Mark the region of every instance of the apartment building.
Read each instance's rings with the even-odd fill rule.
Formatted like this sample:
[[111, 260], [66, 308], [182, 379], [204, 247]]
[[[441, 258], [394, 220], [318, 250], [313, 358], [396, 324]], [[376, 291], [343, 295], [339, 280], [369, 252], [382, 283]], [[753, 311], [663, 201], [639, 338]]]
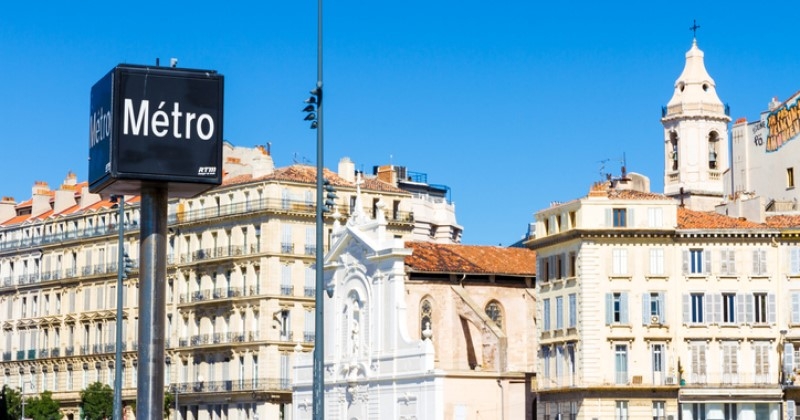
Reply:
[[[330, 227], [324, 244], [315, 244], [315, 168], [301, 164], [275, 168], [268, 148], [245, 148], [224, 144], [224, 184], [194, 198], [169, 201], [167, 278], [160, 280], [167, 291], [165, 389], [176, 397], [177, 419], [291, 419], [291, 370], [296, 349], [312, 350], [314, 336], [315, 246], [328, 247]], [[123, 285], [123, 341], [115, 344], [118, 229], [124, 229], [124, 249], [138, 265], [139, 217], [138, 197], [126, 197], [123, 220], [119, 220], [117, 204], [89, 192], [86, 184], [71, 174], [60, 187], [52, 191], [45, 183], [36, 182], [31, 199], [17, 204], [11, 197], [0, 200], [0, 311], [3, 315], [1, 372], [3, 385], [19, 388], [27, 395], [52, 391], [67, 419], [79, 417], [79, 391], [96, 380], [113, 386], [115, 345], [122, 346], [123, 398], [127, 416], [132, 414], [137, 371], [138, 282], [136, 268]], [[456, 224], [452, 203], [438, 200], [438, 205], [453, 216], [449, 222], [427, 220], [412, 213], [417, 199], [411, 193], [375, 177], [366, 177], [360, 186], [368, 214], [375, 211], [378, 199], [392, 207], [387, 214], [387, 233], [406, 240], [460, 239], [461, 227]], [[346, 217], [355, 210], [355, 169], [350, 159], [342, 159], [337, 172], [326, 170], [325, 176], [337, 189], [338, 217]], [[417, 223], [425, 223], [426, 238], [413, 235]]]
[[796, 418], [795, 405], [798, 398], [795, 363], [800, 347], [800, 245], [796, 231], [800, 219], [782, 216], [763, 224], [687, 208], [667, 196], [630, 188], [636, 181], [595, 184], [586, 197], [544, 209], [535, 215], [535, 236], [528, 245], [537, 252], [537, 320], [540, 342], [537, 382], [539, 419], [766, 419]]

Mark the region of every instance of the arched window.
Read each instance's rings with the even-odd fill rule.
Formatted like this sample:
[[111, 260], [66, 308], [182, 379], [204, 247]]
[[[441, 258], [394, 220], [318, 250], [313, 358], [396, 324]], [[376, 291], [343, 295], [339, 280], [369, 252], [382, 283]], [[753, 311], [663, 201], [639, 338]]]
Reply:
[[486, 305], [485, 310], [487, 316], [494, 321], [497, 326], [502, 329], [503, 327], [503, 316], [502, 309], [498, 301], [492, 300]]
[[709, 154], [708, 159], [709, 169], [715, 170], [718, 169], [717, 156], [718, 158], [719, 134], [715, 131], [709, 132], [708, 141], [708, 152]]
[[429, 334], [432, 329], [432, 305], [430, 299], [426, 298], [422, 300], [420, 307], [420, 337], [426, 338], [426, 329]]
[[678, 157], [679, 159], [678, 148], [678, 136], [676, 132], [672, 131], [670, 134], [669, 149], [668, 151], [672, 170], [677, 170], [679, 162]]

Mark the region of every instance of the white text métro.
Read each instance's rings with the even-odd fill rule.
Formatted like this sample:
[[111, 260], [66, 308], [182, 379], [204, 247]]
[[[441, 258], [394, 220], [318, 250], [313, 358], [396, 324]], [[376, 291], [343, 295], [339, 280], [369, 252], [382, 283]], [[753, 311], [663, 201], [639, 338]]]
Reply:
[[215, 124], [210, 114], [200, 114], [180, 111], [180, 102], [174, 102], [171, 111], [164, 110], [165, 102], [161, 101], [158, 106], [151, 114], [149, 100], [141, 100], [137, 111], [134, 106], [133, 100], [125, 98], [123, 116], [123, 134], [149, 136], [150, 132], [157, 137], [166, 137], [171, 131], [171, 136], [176, 139], [191, 139], [195, 136], [202, 140], [209, 140], [214, 136]]
[[110, 110], [105, 110], [104, 110], [103, 106], [90, 115], [90, 148], [94, 146], [98, 143], [104, 141], [110, 137], [111, 133], [111, 114]]

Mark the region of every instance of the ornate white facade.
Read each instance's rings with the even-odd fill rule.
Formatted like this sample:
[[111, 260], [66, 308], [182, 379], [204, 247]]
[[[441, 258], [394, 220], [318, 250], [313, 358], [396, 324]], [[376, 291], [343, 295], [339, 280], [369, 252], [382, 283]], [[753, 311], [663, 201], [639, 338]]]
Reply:
[[[325, 410], [327, 419], [442, 419], [441, 406], [437, 407], [436, 402], [442, 402], [442, 379], [435, 374], [433, 345], [430, 340], [411, 340], [405, 322], [404, 276], [404, 257], [410, 254], [403, 241], [387, 233], [382, 201], [376, 219], [370, 219], [364, 213], [354, 212], [344, 226], [335, 224], [331, 249], [325, 258], [325, 279], [327, 292], [334, 297], [325, 299], [324, 313], [325, 323]], [[308, 358], [298, 364], [295, 385], [295, 419], [312, 419], [311, 389], [313, 376], [312, 363]]]

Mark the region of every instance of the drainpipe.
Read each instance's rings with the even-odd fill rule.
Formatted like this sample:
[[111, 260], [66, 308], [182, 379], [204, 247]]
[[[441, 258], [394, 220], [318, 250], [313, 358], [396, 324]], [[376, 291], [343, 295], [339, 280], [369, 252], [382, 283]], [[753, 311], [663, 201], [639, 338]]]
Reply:
[[497, 378], [497, 383], [500, 388], [501, 394], [501, 416], [500, 420], [505, 420], [504, 405], [505, 407], [504, 400], [504, 388], [502, 384], [501, 379]]

